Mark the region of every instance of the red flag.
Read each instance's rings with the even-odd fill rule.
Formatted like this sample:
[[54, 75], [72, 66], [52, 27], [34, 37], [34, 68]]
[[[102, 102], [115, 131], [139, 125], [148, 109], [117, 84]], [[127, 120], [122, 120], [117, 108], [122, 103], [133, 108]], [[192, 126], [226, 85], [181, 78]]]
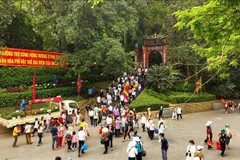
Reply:
[[126, 82], [125, 87], [123, 93], [124, 98], [128, 103], [129, 99], [129, 82]]
[[34, 69], [34, 73], [32, 83], [32, 99], [35, 100], [36, 98], [36, 72]]
[[79, 93], [81, 90], [82, 82], [81, 81], [80, 74], [78, 75], [77, 84], [77, 92]]

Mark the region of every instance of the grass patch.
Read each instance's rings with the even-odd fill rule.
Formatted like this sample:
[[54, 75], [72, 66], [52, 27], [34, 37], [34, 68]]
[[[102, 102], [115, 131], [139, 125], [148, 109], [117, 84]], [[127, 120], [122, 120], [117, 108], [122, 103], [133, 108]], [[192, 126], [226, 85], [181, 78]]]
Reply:
[[161, 107], [159, 106], [168, 107], [169, 107], [169, 104], [167, 102], [160, 100], [160, 99], [153, 96], [148, 93], [147, 90], [145, 90], [130, 104], [130, 108], [136, 108], [137, 111], [146, 111], [149, 106], [152, 110], [157, 110]]
[[191, 92], [175, 92], [169, 91], [164, 94], [161, 94], [156, 92], [151, 89], [148, 89], [147, 91], [149, 95], [153, 96], [164, 101], [171, 103], [183, 103], [198, 102], [211, 101], [216, 99], [216, 96], [212, 94], [206, 93], [206, 92], [199, 94], [194, 94]]

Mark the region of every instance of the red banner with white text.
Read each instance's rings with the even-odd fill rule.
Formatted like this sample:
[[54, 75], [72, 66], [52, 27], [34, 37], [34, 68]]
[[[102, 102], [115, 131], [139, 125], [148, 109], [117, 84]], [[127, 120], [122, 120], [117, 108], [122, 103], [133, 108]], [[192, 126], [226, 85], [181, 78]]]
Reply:
[[[57, 68], [59, 67], [57, 63], [55, 61], [57, 58], [62, 56], [62, 53], [55, 52], [51, 52], [34, 50], [21, 49], [13, 48], [4, 48], [0, 49], [0, 66], [14, 66], [33, 67], [44, 67]], [[65, 65], [64, 65], [65, 67], [67, 66]]]

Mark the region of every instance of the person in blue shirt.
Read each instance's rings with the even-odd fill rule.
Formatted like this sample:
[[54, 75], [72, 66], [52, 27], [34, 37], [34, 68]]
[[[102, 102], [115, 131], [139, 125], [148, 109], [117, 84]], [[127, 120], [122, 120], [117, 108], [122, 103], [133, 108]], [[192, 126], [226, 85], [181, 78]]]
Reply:
[[54, 76], [54, 80], [53, 78], [54, 84], [56, 84], [58, 83], [58, 78], [55, 74]]
[[93, 90], [94, 89], [90, 88], [88, 90], [88, 95], [90, 99], [93, 97]]
[[28, 103], [27, 101], [26, 103], [24, 99], [23, 99], [20, 105], [20, 110], [23, 111], [25, 110], [26, 106]]

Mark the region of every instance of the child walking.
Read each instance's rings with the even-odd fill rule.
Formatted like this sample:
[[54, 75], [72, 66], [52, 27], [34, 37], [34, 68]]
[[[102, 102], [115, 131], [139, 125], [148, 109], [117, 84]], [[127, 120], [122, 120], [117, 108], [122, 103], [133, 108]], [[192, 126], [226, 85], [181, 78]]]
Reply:
[[74, 150], [74, 152], [77, 148], [77, 140], [78, 142], [77, 136], [75, 131], [73, 131], [72, 140], [72, 150]]

